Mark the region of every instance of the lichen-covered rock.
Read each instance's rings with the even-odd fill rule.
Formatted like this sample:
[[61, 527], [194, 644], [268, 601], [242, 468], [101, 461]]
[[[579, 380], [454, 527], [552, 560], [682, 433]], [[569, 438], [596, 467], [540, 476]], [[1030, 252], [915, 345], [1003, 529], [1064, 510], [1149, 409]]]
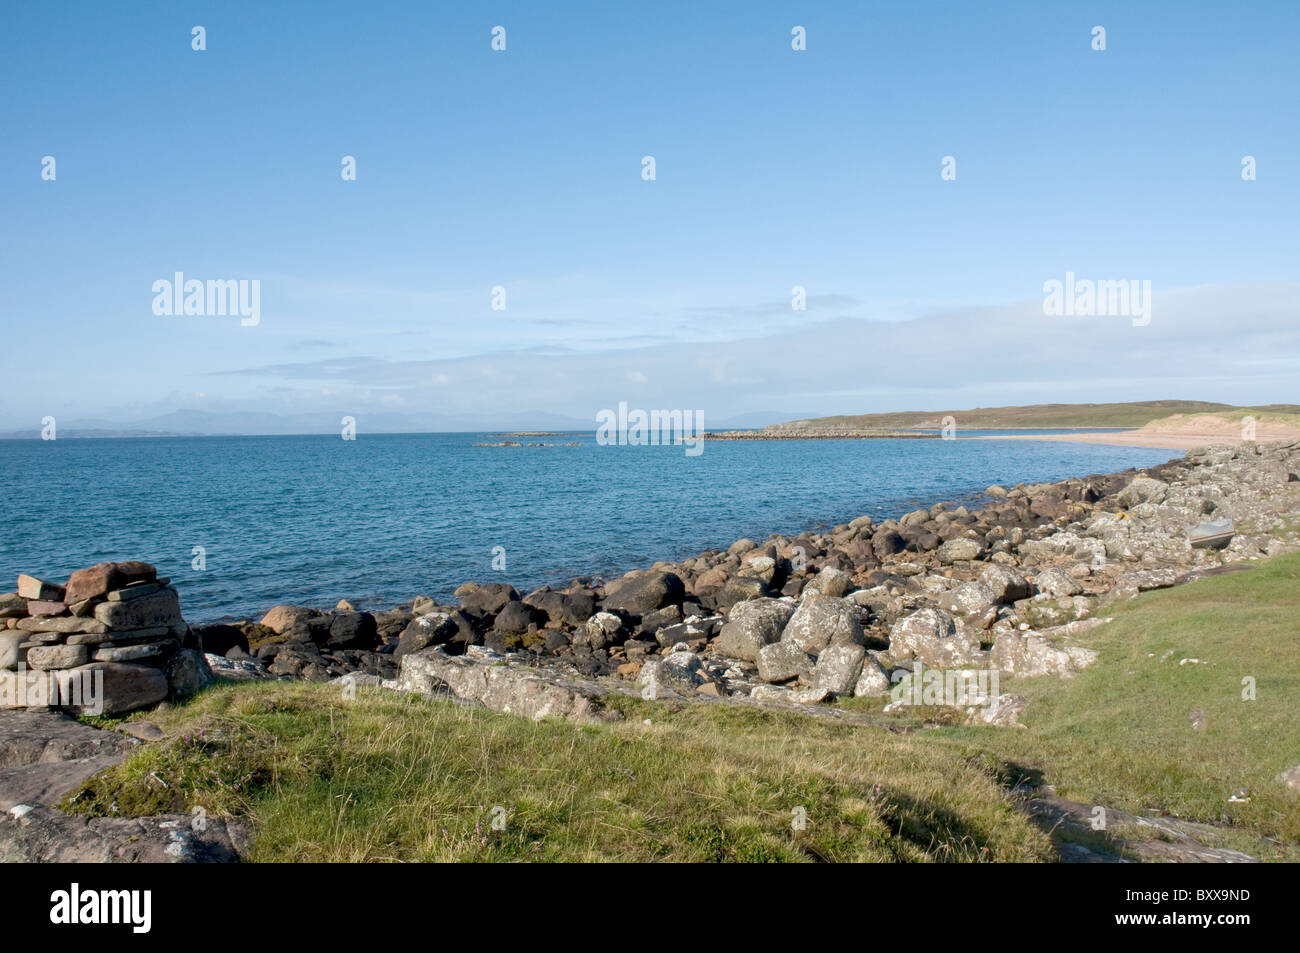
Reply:
[[757, 661], [759, 679], [768, 683], [783, 683], [799, 678], [807, 678], [811, 673], [813, 665], [813, 658], [801, 649], [795, 642], [785, 639], [760, 648]]
[[1074, 596], [1082, 592], [1082, 587], [1074, 577], [1066, 570], [1059, 568], [1051, 568], [1041, 572], [1035, 577], [1034, 584], [1040, 594], [1046, 595], [1054, 598]]
[[680, 651], [671, 653], [661, 659], [653, 659], [646, 662], [640, 672], [639, 681], [643, 688], [643, 698], [669, 698], [679, 695], [692, 695], [709, 680], [704, 675], [699, 657], [691, 652]]
[[990, 564], [981, 571], [979, 581], [988, 587], [998, 603], [1011, 603], [1029, 597], [1032, 593], [1032, 588], [1022, 573], [1015, 569], [1004, 565]]
[[940, 562], [946, 565], [961, 561], [968, 561], [978, 559], [985, 551], [985, 547], [979, 540], [963, 537], [947, 540], [938, 548], [937, 555]]
[[966, 582], [941, 595], [937, 601], [940, 608], [955, 615], [973, 615], [983, 613], [995, 606], [997, 599], [992, 589], [982, 582]]
[[557, 717], [580, 723], [616, 721], [622, 718], [621, 712], [603, 710], [599, 700], [600, 694], [592, 687], [543, 676], [534, 670], [509, 664], [500, 656], [484, 652], [474, 656], [448, 656], [439, 648], [432, 648], [403, 657], [395, 689], [422, 693], [450, 693], [461, 699], [477, 702], [493, 710], [521, 715], [535, 721], [547, 717]]
[[895, 623], [890, 632], [889, 655], [897, 661], [916, 659], [933, 668], [955, 667], [969, 664], [978, 647], [960, 633], [952, 616], [945, 610], [927, 607], [914, 612]]
[[1116, 500], [1122, 505], [1129, 508], [1145, 503], [1159, 503], [1164, 499], [1169, 489], [1169, 484], [1146, 476], [1139, 475], [1132, 480], [1129, 485], [1116, 495]]
[[852, 693], [863, 668], [866, 651], [860, 644], [849, 644], [830, 645], [818, 655], [813, 675], [813, 685], [836, 695], [846, 695]]
[[966, 724], [1026, 728], [1018, 719], [1028, 705], [1024, 696], [1009, 694], [1000, 694], [989, 704], [969, 708]]
[[1081, 596], [1054, 598], [1039, 595], [1028, 600], [1023, 600], [1015, 604], [1016, 614], [1034, 630], [1065, 624], [1072, 621], [1087, 619], [1092, 613], [1096, 601], [1093, 597]]
[[714, 645], [716, 651], [725, 656], [752, 662], [757, 660], [759, 650], [764, 646], [779, 640], [795, 609], [791, 603], [776, 599], [765, 597], [738, 603], [732, 607]]
[[859, 677], [854, 687], [853, 693], [855, 697], [876, 697], [888, 694], [891, 684], [888, 671], [875, 656], [868, 653], [864, 659]]
[[996, 669], [1022, 677], [1036, 677], [1046, 675], [1073, 677], [1075, 672], [1094, 663], [1099, 655], [1095, 650], [1087, 647], [1060, 644], [1040, 634], [1009, 631], [998, 634], [990, 654], [990, 662]]
[[781, 640], [792, 642], [803, 652], [815, 656], [830, 645], [845, 644], [865, 644], [865, 636], [854, 605], [848, 601], [814, 592], [806, 594], [786, 625]]
[[853, 588], [852, 577], [847, 573], [835, 567], [827, 566], [820, 571], [807, 585], [804, 590], [805, 594], [815, 591], [824, 595], [838, 598], [844, 596]]

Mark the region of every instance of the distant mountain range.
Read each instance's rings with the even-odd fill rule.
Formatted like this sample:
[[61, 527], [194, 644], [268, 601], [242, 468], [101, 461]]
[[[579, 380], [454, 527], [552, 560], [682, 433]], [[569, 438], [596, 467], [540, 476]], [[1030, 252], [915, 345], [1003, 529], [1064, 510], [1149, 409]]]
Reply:
[[944, 417], [952, 417], [962, 429], [982, 429], [1137, 428], [1173, 414], [1220, 413], [1246, 414], [1273, 413], [1293, 414], [1300, 412], [1300, 405], [1277, 404], [1254, 407], [1240, 407], [1220, 403], [1178, 400], [1160, 400], [1119, 403], [1082, 404], [1043, 404], [941, 411], [915, 411], [822, 417], [784, 422], [767, 429], [942, 429]]
[[[342, 413], [319, 413], [284, 415], [265, 412], [211, 412], [195, 410], [180, 410], [157, 416], [129, 421], [115, 421], [91, 418], [58, 420], [57, 438], [80, 438], [247, 435], [337, 434], [341, 428]], [[422, 433], [455, 432], [488, 433], [534, 431], [595, 432], [595, 418], [584, 419], [546, 412], [524, 412], [507, 416], [490, 416], [376, 412], [355, 414], [358, 433]], [[719, 429], [755, 429], [786, 419], [789, 414], [772, 411], [748, 413], [717, 421], [707, 421], [708, 427]], [[41, 436], [40, 425], [29, 428], [0, 433], [0, 439], [35, 439]]]

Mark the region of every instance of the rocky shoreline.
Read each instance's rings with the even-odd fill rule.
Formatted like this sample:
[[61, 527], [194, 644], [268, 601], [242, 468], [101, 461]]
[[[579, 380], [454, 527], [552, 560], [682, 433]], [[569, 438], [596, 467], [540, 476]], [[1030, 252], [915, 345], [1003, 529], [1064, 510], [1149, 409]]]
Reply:
[[[946, 502], [881, 521], [864, 516], [820, 533], [746, 540], [675, 563], [661, 562], [610, 581], [586, 578], [521, 594], [506, 582], [467, 582], [455, 591], [457, 605], [443, 605], [424, 595], [389, 611], [359, 612], [344, 600], [331, 610], [281, 604], [256, 621], [179, 627], [168, 635], [176, 649], [200, 650], [214, 673], [228, 678], [332, 681], [438, 694], [538, 718], [550, 714], [581, 720], [608, 718], [599, 698], [612, 691], [657, 698], [799, 706], [828, 714], [823, 703], [839, 697], [888, 695], [923, 669], [999, 673], [1010, 678], [1071, 674], [1095, 661], [1094, 651], [1076, 643], [1077, 635], [1099, 622], [1107, 605], [1145, 590], [1167, 587], [1242, 561], [1296, 549], [1300, 540], [1288, 519], [1300, 513], [1300, 442], [1199, 448], [1157, 467], [1011, 487], [990, 486], [980, 507]], [[971, 680], [969, 717], [985, 724], [1016, 724], [1018, 697]], [[1209, 547], [1192, 546], [1187, 530], [1208, 520], [1230, 520], [1234, 531]]]

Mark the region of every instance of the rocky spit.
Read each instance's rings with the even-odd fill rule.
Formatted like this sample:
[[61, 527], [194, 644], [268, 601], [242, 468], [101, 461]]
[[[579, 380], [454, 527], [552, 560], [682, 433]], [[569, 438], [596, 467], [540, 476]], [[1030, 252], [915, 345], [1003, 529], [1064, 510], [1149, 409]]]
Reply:
[[735, 430], [704, 433], [705, 439], [729, 441], [750, 440], [797, 440], [820, 439], [897, 439], [904, 438], [927, 439], [939, 439], [941, 434], [912, 431], [869, 429], [799, 428], [782, 426], [765, 428], [761, 430]]

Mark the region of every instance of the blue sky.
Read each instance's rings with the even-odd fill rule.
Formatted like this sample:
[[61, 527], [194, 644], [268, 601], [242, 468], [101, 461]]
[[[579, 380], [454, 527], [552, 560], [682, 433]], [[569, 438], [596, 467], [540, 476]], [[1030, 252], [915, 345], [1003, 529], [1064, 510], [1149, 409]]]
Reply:
[[[724, 3], [267, 4], [263, 3], [14, 4], [0, 40], [5, 93], [0, 110], [0, 320], [12, 355], [0, 393], [0, 427], [33, 427], [42, 415], [127, 421], [181, 409], [233, 412], [461, 415], [490, 422], [522, 407], [585, 419], [616, 403], [703, 408], [712, 420], [759, 409], [793, 415], [1025, 402], [1178, 397], [1253, 402], [1294, 401], [1300, 360], [1300, 132], [1296, 131], [1298, 4]], [[1150, 327], [1112, 318], [1045, 319], [1041, 284], [1068, 271], [1091, 278], [1151, 280], [1157, 303]], [[151, 284], [180, 270], [191, 277], [260, 279], [262, 323], [247, 329], [231, 318], [153, 315]], [[791, 286], [808, 288], [808, 311], [789, 309]], [[356, 156], [357, 181], [340, 179], [341, 156]], [[656, 157], [657, 181], [641, 181], [641, 156]], [[1242, 156], [1256, 157], [1258, 181], [1241, 181]], [[807, 28], [807, 51], [790, 50], [792, 26]], [[1090, 49], [1092, 26], [1107, 28], [1106, 52]], [[940, 180], [942, 156], [956, 157], [957, 180]], [[507, 288], [507, 311], [490, 310], [494, 285]], [[506, 27], [507, 51], [492, 52], [490, 30]], [[206, 27], [207, 50], [190, 49], [193, 25]], [[41, 181], [44, 155], [56, 157], [57, 180]]]

